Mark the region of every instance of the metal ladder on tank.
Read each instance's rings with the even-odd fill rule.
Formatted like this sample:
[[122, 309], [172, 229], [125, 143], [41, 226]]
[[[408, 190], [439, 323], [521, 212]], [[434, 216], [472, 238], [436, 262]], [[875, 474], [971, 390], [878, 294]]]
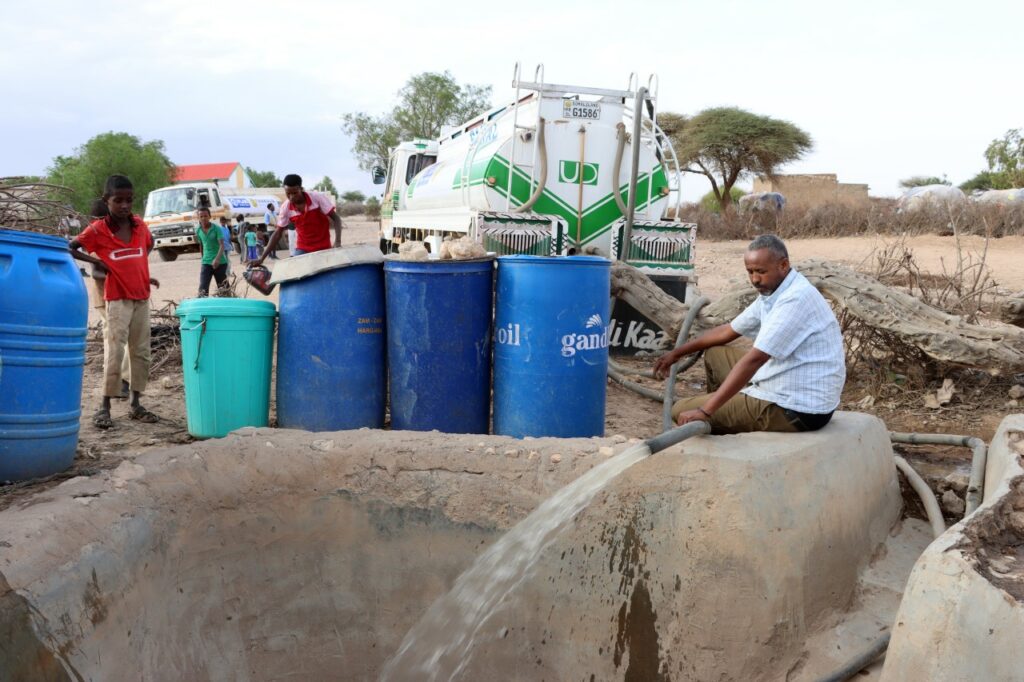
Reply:
[[[646, 143], [658, 152], [668, 183], [670, 194], [675, 193], [674, 216], [677, 220], [681, 207], [681, 195], [682, 173], [671, 139], [657, 126], [657, 103], [660, 80], [653, 72], [648, 78], [646, 99], [651, 102], [650, 117], [644, 117], [641, 109], [641, 143]], [[634, 109], [624, 108], [624, 121], [628, 130], [632, 130], [633, 112], [636, 108], [636, 98], [639, 85], [637, 74], [632, 72], [626, 89], [634, 94]], [[653, 174], [647, 185], [647, 200], [643, 214], [646, 219], [658, 220], [662, 216], [651, 216], [651, 209], [653, 198]]]
[[[541, 101], [543, 97], [544, 87], [544, 66], [541, 62], [535, 67], [534, 82], [523, 84], [521, 80], [521, 64], [517, 61], [514, 67], [513, 85], [515, 89], [515, 98], [513, 104], [513, 131], [509, 159], [509, 168], [506, 192], [506, 201], [505, 208], [506, 212], [511, 210], [513, 176], [516, 166], [516, 146], [520, 131], [527, 131], [533, 135], [533, 151], [529, 168], [530, 172], [527, 196], [531, 196], [534, 190], [535, 174], [538, 146], [538, 130], [540, 118]], [[518, 124], [518, 114], [521, 102], [521, 95], [522, 85], [526, 85], [528, 89], [537, 93], [537, 122], [532, 126]]]

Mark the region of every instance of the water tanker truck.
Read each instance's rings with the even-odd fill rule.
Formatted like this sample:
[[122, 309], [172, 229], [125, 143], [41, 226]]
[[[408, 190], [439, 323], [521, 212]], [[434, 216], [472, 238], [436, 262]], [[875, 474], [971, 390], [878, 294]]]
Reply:
[[221, 187], [215, 183], [185, 183], [152, 190], [147, 197], [144, 219], [153, 235], [155, 248], [163, 261], [174, 261], [180, 253], [200, 251], [195, 236], [195, 210], [203, 205], [210, 208], [212, 221], [217, 224], [221, 216], [227, 216], [234, 226], [234, 216], [241, 214], [252, 226], [265, 224], [264, 215], [268, 204], [272, 204], [276, 210], [285, 199], [283, 188], [237, 188]]
[[[589, 254], [624, 260], [639, 268], [680, 300], [694, 283], [693, 254], [696, 224], [675, 222], [680, 202], [681, 171], [670, 141], [657, 124], [657, 78], [652, 75], [644, 88], [632, 74], [624, 90], [545, 83], [543, 66], [537, 66], [533, 81], [522, 80], [518, 63], [513, 76], [514, 99], [446, 132], [439, 140], [410, 140], [392, 149], [387, 168], [374, 168], [374, 183], [386, 185], [382, 202], [380, 242], [382, 251], [394, 252], [403, 241], [422, 241], [436, 254], [445, 238], [469, 235], [496, 254], [568, 255]], [[661, 334], [644, 320], [621, 315], [611, 340], [613, 350], [656, 350], [665, 344]]]

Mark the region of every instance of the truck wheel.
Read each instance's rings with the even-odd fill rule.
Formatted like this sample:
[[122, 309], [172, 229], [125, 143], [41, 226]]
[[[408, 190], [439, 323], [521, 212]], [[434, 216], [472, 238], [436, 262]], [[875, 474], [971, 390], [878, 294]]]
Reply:
[[159, 256], [162, 261], [169, 262], [175, 261], [178, 256], [178, 252], [171, 249], [165, 248], [161, 248], [157, 249]]

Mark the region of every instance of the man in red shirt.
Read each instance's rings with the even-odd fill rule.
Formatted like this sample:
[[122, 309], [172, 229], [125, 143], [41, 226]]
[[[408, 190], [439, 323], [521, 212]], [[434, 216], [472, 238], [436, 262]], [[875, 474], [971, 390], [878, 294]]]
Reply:
[[[132, 213], [133, 187], [130, 179], [121, 175], [111, 175], [107, 180], [103, 197], [110, 214], [93, 222], [68, 245], [75, 259], [91, 263], [106, 274], [104, 289], [107, 323], [104, 329], [104, 390], [102, 406], [94, 416], [94, 426], [105, 429], [113, 425], [110, 414], [111, 399], [120, 396], [122, 388], [122, 364], [126, 343], [129, 356], [131, 400], [130, 419], [153, 424], [160, 419], [140, 405], [140, 395], [148, 383], [150, 363], [150, 317], [149, 310], [150, 286], [159, 286], [158, 282], [150, 277], [148, 257], [154, 245], [152, 236], [143, 220]], [[99, 257], [91, 256], [79, 249], [94, 253]]]
[[249, 265], [254, 267], [261, 265], [270, 253], [274, 252], [283, 232], [290, 223], [294, 225], [296, 242], [295, 256], [331, 248], [330, 227], [334, 229], [334, 247], [340, 247], [342, 223], [332, 203], [326, 195], [312, 191], [308, 192], [303, 189], [301, 176], [290, 174], [285, 177], [283, 182], [287, 200], [281, 207], [278, 216], [277, 226], [261, 256]]

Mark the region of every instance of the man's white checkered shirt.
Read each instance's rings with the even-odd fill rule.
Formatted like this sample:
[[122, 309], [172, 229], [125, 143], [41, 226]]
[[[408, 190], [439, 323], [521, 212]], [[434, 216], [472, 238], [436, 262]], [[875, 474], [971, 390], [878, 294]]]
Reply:
[[760, 296], [730, 323], [734, 331], [754, 340], [754, 347], [772, 357], [754, 375], [743, 393], [798, 412], [820, 414], [832, 412], [838, 407], [845, 379], [845, 363], [842, 337], [837, 320], [826, 300], [803, 275], [792, 268], [779, 287], [769, 296]]

